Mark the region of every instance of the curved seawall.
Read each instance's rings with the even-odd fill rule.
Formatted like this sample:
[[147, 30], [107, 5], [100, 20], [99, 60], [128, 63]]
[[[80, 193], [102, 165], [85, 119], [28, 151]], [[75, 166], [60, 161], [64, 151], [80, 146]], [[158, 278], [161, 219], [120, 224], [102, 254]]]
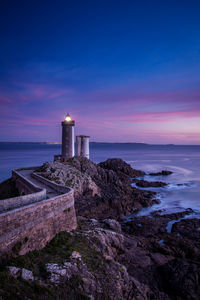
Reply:
[[25, 195], [0, 201], [4, 201], [4, 210], [2, 203], [0, 214], [0, 254], [16, 251], [22, 255], [29, 251], [43, 248], [59, 231], [69, 231], [75, 229], [77, 226], [76, 215], [74, 207], [74, 193], [73, 189], [56, 184], [38, 175], [33, 173], [36, 168], [24, 168], [24, 169], [13, 170], [13, 179], [15, 180], [20, 192], [26, 193]]

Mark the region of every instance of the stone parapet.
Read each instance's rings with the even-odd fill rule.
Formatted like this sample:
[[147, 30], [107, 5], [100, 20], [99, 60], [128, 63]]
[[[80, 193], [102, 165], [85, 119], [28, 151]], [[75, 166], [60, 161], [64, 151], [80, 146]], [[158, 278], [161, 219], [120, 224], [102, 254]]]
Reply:
[[[18, 197], [2, 200], [0, 202], [7, 201], [6, 207], [10, 206], [9, 210], [0, 213], [0, 257], [17, 251], [17, 254], [22, 255], [30, 251], [37, 249], [42, 249], [55, 235], [61, 231], [71, 231], [77, 227], [76, 215], [74, 205], [74, 192], [71, 188], [59, 185], [46, 179], [35, 173], [33, 173], [33, 181], [39, 181], [48, 188], [50, 188], [59, 194], [47, 200], [46, 193], [46, 189], [41, 189], [32, 182], [19, 173], [20, 169], [13, 171], [13, 178], [21, 184], [27, 187], [26, 191], [29, 189], [35, 190], [30, 194]], [[40, 197], [46, 197], [41, 200], [38, 193], [41, 193]], [[28, 198], [31, 203], [28, 203]]]
[[71, 191], [72, 189], [69, 187], [64, 186], [56, 183], [47, 179], [48, 178], [45, 178], [34, 172], [31, 175], [32, 177], [45, 184], [45, 185], [50, 187], [56, 191], [56, 192], [61, 193], [67, 193]]
[[27, 179], [16, 170], [12, 170], [12, 177], [15, 181], [17, 187], [20, 191], [21, 194], [22, 190], [24, 191], [24, 195], [19, 196], [2, 200], [0, 200], [0, 213], [4, 211], [13, 209], [27, 205], [36, 202], [46, 199], [46, 190], [45, 188], [43, 189], [37, 186], [33, 183]]

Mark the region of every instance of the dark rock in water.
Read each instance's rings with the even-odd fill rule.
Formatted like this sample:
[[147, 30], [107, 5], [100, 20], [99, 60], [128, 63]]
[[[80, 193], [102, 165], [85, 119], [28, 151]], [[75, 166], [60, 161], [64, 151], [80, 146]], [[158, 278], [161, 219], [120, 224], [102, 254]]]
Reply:
[[145, 188], [152, 187], [163, 187], [167, 185], [167, 183], [161, 182], [160, 181], [150, 182], [145, 180], [141, 180], [135, 179], [132, 181], [136, 183], [136, 186]]
[[165, 175], [163, 176], [170, 175], [174, 172], [166, 170], [162, 170], [161, 172], [157, 172], [153, 173], [153, 172], [148, 174], [151, 176], [160, 176]]

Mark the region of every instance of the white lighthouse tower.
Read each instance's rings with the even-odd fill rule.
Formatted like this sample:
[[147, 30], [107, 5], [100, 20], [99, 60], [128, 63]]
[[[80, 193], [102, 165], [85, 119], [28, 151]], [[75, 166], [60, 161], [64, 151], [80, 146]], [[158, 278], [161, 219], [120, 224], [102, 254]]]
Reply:
[[74, 135], [74, 131], [75, 121], [71, 119], [71, 118], [68, 112], [65, 118], [65, 120], [61, 122], [62, 128], [62, 150], [61, 155], [54, 155], [54, 161], [61, 160], [59, 161], [64, 161], [68, 159], [69, 158], [74, 157]]
[[71, 119], [70, 115], [68, 114], [67, 114], [64, 121], [61, 123], [62, 127], [62, 151], [61, 155], [63, 159], [67, 159], [73, 157], [74, 155], [74, 131], [75, 121]]

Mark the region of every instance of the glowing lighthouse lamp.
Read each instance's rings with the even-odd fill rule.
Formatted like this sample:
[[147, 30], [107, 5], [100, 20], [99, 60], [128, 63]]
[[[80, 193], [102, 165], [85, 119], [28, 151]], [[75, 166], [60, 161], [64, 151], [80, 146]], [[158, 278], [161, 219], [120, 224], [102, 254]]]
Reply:
[[71, 117], [70, 116], [68, 112], [65, 118], [65, 121], [70, 122], [71, 121]]

